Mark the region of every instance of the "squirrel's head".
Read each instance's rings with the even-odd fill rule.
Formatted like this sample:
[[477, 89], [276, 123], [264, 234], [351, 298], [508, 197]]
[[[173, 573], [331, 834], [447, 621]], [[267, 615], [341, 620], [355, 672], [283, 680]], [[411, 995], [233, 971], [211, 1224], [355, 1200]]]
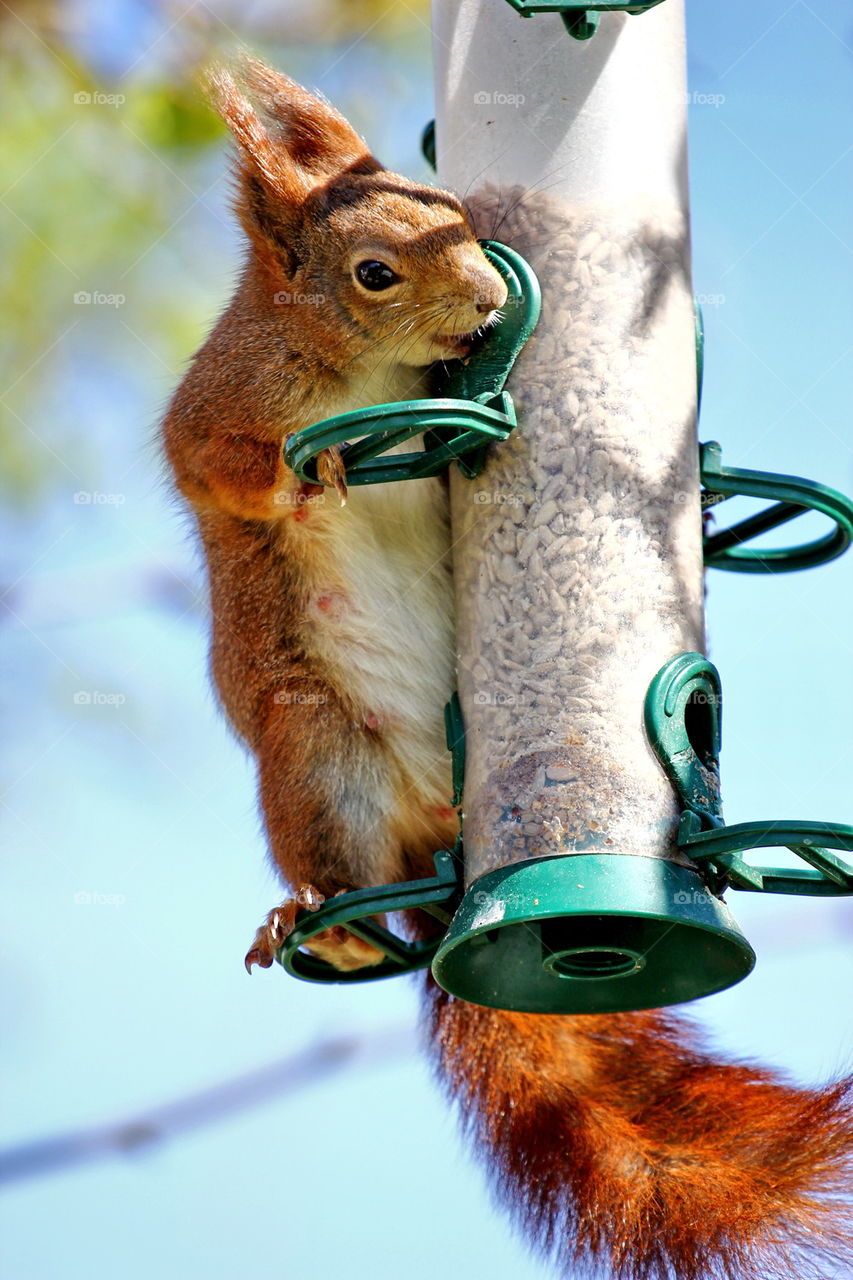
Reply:
[[273, 302], [299, 309], [300, 336], [340, 367], [362, 359], [376, 365], [391, 363], [419, 366], [468, 354], [474, 332], [497, 321], [508, 292], [502, 279], [483, 253], [461, 201], [450, 192], [414, 183], [383, 168], [345, 119], [328, 104], [262, 63], [246, 58], [241, 62], [239, 80], [228, 70], [217, 69], [208, 77], [215, 103], [239, 146], [239, 213], [251, 246], [252, 257]]

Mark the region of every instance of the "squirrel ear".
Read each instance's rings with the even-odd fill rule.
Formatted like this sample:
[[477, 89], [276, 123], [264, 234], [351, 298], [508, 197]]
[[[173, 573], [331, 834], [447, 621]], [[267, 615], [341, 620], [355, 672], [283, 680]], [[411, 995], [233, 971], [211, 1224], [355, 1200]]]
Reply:
[[383, 168], [346, 120], [329, 104], [254, 58], [243, 56], [238, 68], [246, 93], [228, 68], [216, 67], [208, 73], [207, 82], [214, 104], [236, 139], [244, 161], [277, 196], [298, 203], [314, 187], [341, 172], [373, 173]]

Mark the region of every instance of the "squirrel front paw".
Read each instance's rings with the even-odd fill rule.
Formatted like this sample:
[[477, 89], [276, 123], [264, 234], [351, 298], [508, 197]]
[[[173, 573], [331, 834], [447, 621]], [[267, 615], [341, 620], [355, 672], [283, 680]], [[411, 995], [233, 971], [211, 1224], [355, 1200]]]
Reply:
[[334, 487], [338, 494], [342, 506], [346, 504], [347, 494], [347, 478], [340, 448], [336, 446], [330, 446], [317, 454], [316, 461], [317, 476], [326, 485]]
[[[278, 951], [294, 928], [297, 913], [302, 907], [315, 912], [325, 901], [324, 895], [312, 885], [303, 885], [296, 893], [270, 912], [265, 922], [258, 930], [252, 946], [245, 957], [245, 967], [250, 974], [255, 964], [268, 969], [272, 964]], [[344, 972], [378, 964], [384, 959], [384, 954], [376, 948], [352, 934], [343, 926], [334, 926], [315, 935], [306, 946], [307, 951]]]

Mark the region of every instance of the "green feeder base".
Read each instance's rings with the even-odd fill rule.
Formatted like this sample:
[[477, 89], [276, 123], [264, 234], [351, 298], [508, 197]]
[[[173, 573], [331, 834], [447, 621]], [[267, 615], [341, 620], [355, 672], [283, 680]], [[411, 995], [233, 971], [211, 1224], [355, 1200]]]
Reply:
[[651, 1008], [681, 1003], [722, 990], [744, 979], [754, 966], [756, 956], [721, 899], [713, 895], [697, 873], [670, 861], [633, 855], [578, 855], [537, 858], [487, 873], [470, 886], [432, 963], [433, 976], [445, 990], [471, 1003], [510, 1010], [543, 1013], [603, 1013]]

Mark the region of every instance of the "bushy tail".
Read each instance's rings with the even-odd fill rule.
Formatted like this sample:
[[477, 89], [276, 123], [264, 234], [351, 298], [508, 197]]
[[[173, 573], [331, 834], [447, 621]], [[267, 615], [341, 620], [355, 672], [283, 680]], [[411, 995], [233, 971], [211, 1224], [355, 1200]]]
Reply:
[[530, 1242], [561, 1264], [565, 1273], [582, 1260], [621, 1280], [762, 1280], [769, 1276], [838, 1277], [853, 1274], [853, 1078], [818, 1089], [796, 1088], [772, 1072], [752, 1065], [718, 1062], [704, 1047], [700, 1032], [685, 1019], [663, 1011], [571, 1017], [516, 1014], [473, 1006], [447, 995], [429, 980], [429, 1015], [441, 1078], [461, 1109], [464, 1125], [490, 1167], [495, 1188]]

